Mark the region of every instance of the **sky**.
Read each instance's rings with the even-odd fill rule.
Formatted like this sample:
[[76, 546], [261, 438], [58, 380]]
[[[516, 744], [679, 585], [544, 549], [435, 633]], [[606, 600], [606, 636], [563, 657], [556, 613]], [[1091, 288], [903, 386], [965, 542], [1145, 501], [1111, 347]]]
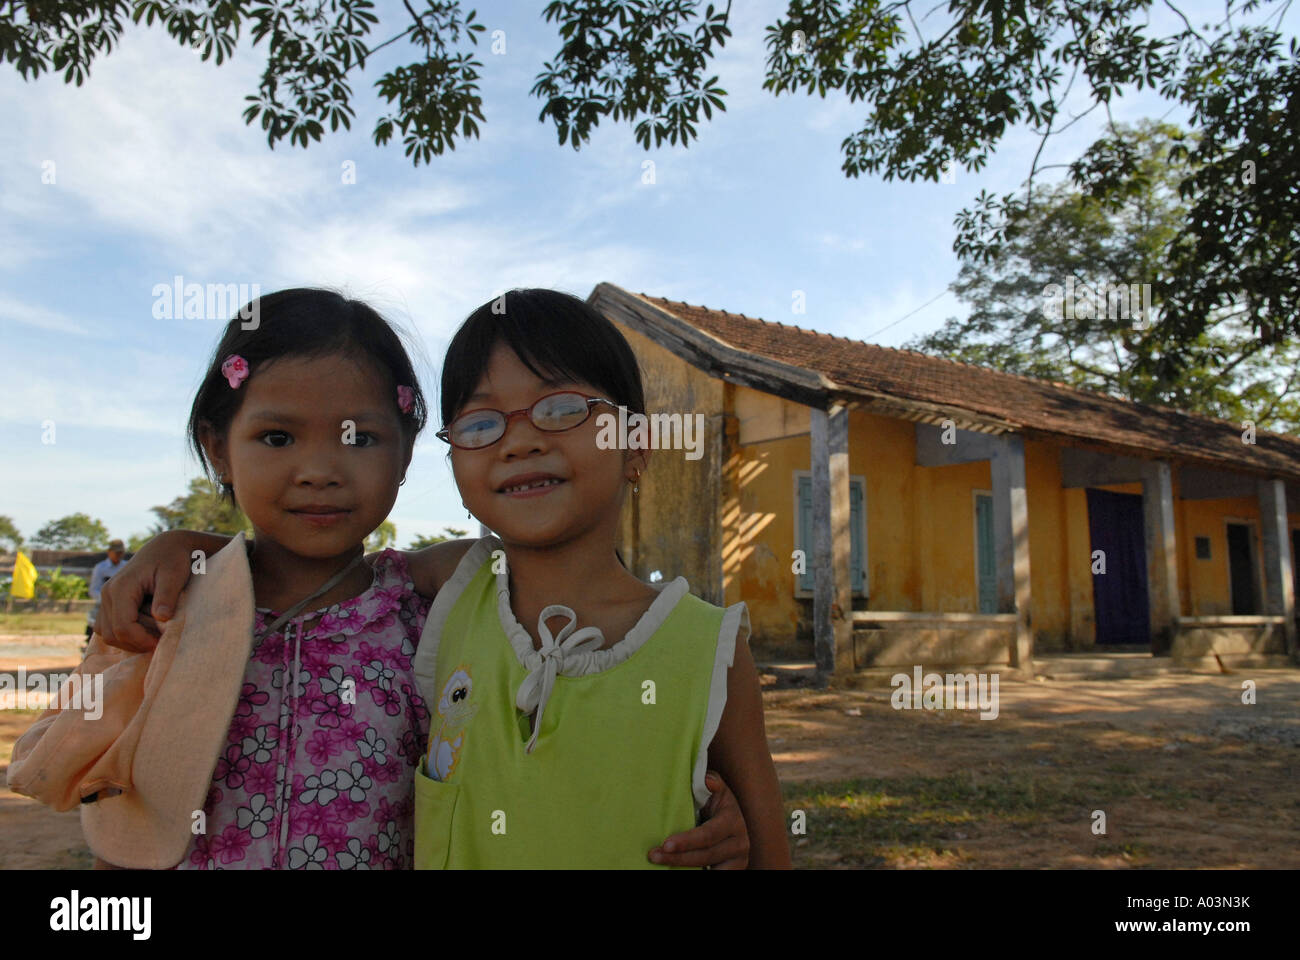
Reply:
[[[766, 56], [764, 29], [785, 11], [777, 0], [746, 0], [733, 6], [732, 35], [714, 63], [727, 103], [689, 147], [641, 149], [629, 124], [603, 123], [580, 151], [558, 145], [553, 126], [537, 122], [542, 103], [529, 93], [537, 73], [561, 46], [555, 26], [541, 19], [541, 2], [483, 5], [483, 135], [417, 169], [396, 142], [376, 148], [370, 134], [385, 105], [370, 85], [386, 68], [415, 54], [399, 43], [378, 55], [354, 86], [355, 124], [304, 150], [283, 143], [270, 151], [259, 126], [243, 124], [244, 96], [255, 92], [265, 54], [245, 37], [233, 59], [219, 67], [178, 44], [160, 28], [129, 27], [118, 48], [96, 61], [84, 86], [66, 85], [58, 73], [25, 83], [7, 63], [0, 73], [0, 305], [0, 508], [29, 540], [48, 521], [79, 511], [101, 519], [117, 538], [145, 532], [155, 520], [150, 508], [180, 497], [200, 471], [183, 434], [189, 407], [224, 321], [156, 317], [154, 287], [174, 281], [258, 285], [263, 293], [289, 286], [328, 286], [368, 301], [411, 335], [423, 384], [435, 410], [441, 358], [453, 331], [475, 307], [511, 287], [546, 286], [585, 296], [599, 283], [895, 347], [968, 311], [947, 289], [960, 267], [952, 250], [954, 214], [983, 190], [1010, 192], [1022, 183], [1039, 140], [1028, 130], [1012, 130], [983, 171], [957, 170], [952, 183], [905, 183], [843, 176], [840, 142], [865, 120], [866, 108], [842, 95], [774, 97], [762, 89]], [[422, 438], [392, 514], [400, 545], [448, 526], [478, 532], [461, 506], [435, 422]], [[1100, 133], [1100, 111], [1048, 144], [1043, 163], [1069, 162]], [[1117, 102], [1115, 120], [1181, 116], [1150, 93]], [[402, 5], [380, 0], [378, 38], [391, 35]], [[1213, 3], [1184, 7], [1198, 23], [1222, 10]], [[505, 53], [491, 52], [493, 30], [504, 31]], [[345, 163], [355, 167], [355, 183], [344, 183]], [[798, 291], [807, 312], [793, 313]]]

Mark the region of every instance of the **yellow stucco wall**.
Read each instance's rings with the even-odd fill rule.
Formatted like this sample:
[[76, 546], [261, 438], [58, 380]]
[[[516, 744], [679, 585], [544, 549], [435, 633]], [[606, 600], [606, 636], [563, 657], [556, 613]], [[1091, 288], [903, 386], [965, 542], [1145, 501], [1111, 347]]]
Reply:
[[[1026, 441], [1025, 448], [1026, 492], [1028, 513], [1032, 619], [1036, 649], [1061, 650], [1068, 648], [1067, 640], [1071, 627], [1071, 578], [1080, 576], [1069, 555], [1073, 545], [1065, 535], [1068, 529], [1066, 490], [1062, 488], [1058, 446], [1046, 442]], [[1087, 600], [1091, 614], [1091, 583], [1089, 578], [1087, 585]], [[1086, 564], [1081, 573], [1090, 578]]]
[[[1177, 500], [1177, 526], [1180, 545], [1180, 584], [1183, 615], [1204, 616], [1231, 614], [1232, 610], [1228, 560], [1227, 521], [1251, 521], [1256, 541], [1257, 576], [1263, 583], [1262, 548], [1260, 540], [1260, 515], [1258, 502], [1254, 498], [1243, 497], [1219, 500]], [[1210, 559], [1197, 559], [1195, 555], [1195, 540], [1197, 536], [1208, 537], [1210, 542]], [[1290, 530], [1300, 529], [1300, 512], [1290, 512], [1288, 526]]]
[[795, 548], [795, 492], [792, 469], [807, 469], [809, 458], [809, 438], [805, 436], [733, 447], [726, 469], [734, 494], [723, 519], [728, 541], [723, 567], [727, 604], [744, 600], [749, 608], [753, 635], [769, 643], [793, 644], [800, 632], [800, 619], [806, 615], [794, 595], [796, 577], [792, 570], [792, 553]]
[[622, 553], [631, 571], [647, 580], [657, 570], [664, 581], [685, 575], [694, 594], [716, 603], [722, 602], [721, 558], [723, 552], [722, 531], [714, 505], [722, 501], [724, 494], [720, 469], [722, 440], [724, 383], [701, 372], [643, 336], [619, 324], [640, 363], [648, 412], [705, 415], [704, 455], [698, 460], [687, 460], [683, 450], [652, 450], [647, 471], [640, 480], [638, 493], [629, 496], [624, 508]]

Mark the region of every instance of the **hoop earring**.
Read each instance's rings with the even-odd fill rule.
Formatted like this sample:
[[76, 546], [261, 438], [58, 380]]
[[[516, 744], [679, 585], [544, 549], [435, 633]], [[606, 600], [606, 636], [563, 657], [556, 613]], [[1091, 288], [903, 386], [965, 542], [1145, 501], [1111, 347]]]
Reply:
[[405, 484], [406, 480], [406, 476], [402, 476], [404, 477], [399, 481], [399, 486], [401, 486]]

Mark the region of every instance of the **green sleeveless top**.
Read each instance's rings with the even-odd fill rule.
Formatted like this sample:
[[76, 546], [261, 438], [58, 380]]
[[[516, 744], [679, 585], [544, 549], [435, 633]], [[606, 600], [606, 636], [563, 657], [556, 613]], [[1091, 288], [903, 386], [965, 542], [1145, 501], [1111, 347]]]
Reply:
[[[503, 544], [493, 536], [474, 544], [432, 605], [412, 667], [430, 712], [429, 748], [415, 775], [415, 868], [651, 868], [645, 853], [672, 834], [692, 827], [709, 795], [704, 783], [708, 749], [722, 715], [737, 636], [748, 638], [748, 616], [743, 602], [723, 610], [689, 594], [684, 577], [668, 583], [627, 636], [605, 651], [599, 628], [577, 629], [574, 611], [558, 604], [545, 608], [538, 627], [541, 651], [511, 613]], [[550, 629], [561, 616], [570, 621], [553, 636]]]

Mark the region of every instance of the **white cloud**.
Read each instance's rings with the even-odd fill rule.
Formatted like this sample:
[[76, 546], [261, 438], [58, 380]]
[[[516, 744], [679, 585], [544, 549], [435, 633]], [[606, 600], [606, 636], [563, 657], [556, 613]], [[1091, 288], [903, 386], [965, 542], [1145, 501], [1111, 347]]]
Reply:
[[109, 365], [96, 365], [83, 362], [80, 358], [54, 357], [54, 361], [63, 365], [58, 371], [41, 372], [26, 364], [6, 362], [0, 366], [0, 378], [6, 383], [6, 394], [11, 400], [0, 407], [0, 421], [30, 425], [51, 419], [59, 430], [67, 426], [176, 435], [183, 418], [179, 405], [183, 401], [188, 412], [188, 397], [179, 402], [176, 390], [160, 388], [146, 377], [126, 377]]
[[[95, 64], [91, 78], [82, 88], [64, 85], [59, 76], [46, 76], [34, 84], [24, 84], [11, 74], [0, 77], [0, 103], [16, 135], [3, 152], [8, 169], [31, 170], [31, 175], [16, 179], [4, 202], [6, 210], [72, 236], [92, 226], [160, 243], [197, 273], [228, 265], [264, 236], [267, 225], [298, 213], [298, 207], [339, 182], [338, 165], [326, 168], [324, 145], [316, 144], [310, 159], [285, 144], [270, 153], [257, 125], [246, 127], [241, 118], [245, 94], [255, 91], [259, 51], [242, 51], [221, 68], [202, 62], [157, 30], [132, 29], [121, 47]], [[42, 163], [54, 162], [55, 184], [41, 183]], [[426, 206], [442, 193], [420, 199]]]
[[867, 244], [863, 235], [846, 236], [835, 232], [825, 232], [816, 237], [816, 242], [823, 248], [839, 252], [860, 252], [867, 248]]
[[842, 138], [860, 129], [865, 121], [868, 111], [864, 103], [851, 103], [843, 93], [833, 93], [833, 99], [811, 101], [815, 104], [809, 113], [806, 122], [809, 129], [820, 132], [831, 131]]
[[13, 322], [55, 333], [73, 334], [79, 336], [93, 336], [92, 331], [63, 314], [48, 308], [32, 305], [4, 295], [0, 295], [0, 322]]

